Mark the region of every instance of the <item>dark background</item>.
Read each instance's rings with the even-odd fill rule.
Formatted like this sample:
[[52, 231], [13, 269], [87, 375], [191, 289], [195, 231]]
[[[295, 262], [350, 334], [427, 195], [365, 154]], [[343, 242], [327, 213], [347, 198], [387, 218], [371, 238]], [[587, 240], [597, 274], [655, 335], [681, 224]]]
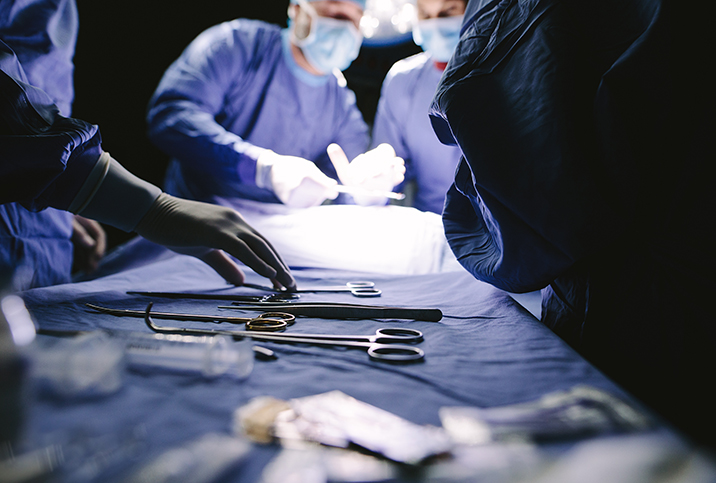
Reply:
[[[100, 125], [104, 149], [137, 176], [161, 186], [168, 158], [150, 143], [146, 135], [145, 113], [148, 102], [166, 69], [198, 34], [212, 25], [238, 17], [259, 19], [286, 27], [288, 0], [179, 2], [163, 0], [125, 0], [121, 2], [108, 2], [93, 0], [78, 0], [80, 24], [75, 60], [75, 100], [72, 116]], [[345, 73], [350, 88], [356, 92], [358, 105], [367, 123], [372, 124], [383, 78], [394, 61], [420, 51], [413, 42], [409, 40], [392, 46], [363, 46], [359, 56]], [[111, 227], [106, 227], [111, 248], [133, 236]]]

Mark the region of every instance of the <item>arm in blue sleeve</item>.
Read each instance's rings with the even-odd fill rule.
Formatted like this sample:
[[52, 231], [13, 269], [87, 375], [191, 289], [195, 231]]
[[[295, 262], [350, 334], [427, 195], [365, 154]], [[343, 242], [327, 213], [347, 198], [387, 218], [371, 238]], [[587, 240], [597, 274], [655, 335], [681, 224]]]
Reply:
[[211, 173], [215, 176], [248, 184], [255, 184], [255, 161], [264, 150], [245, 141], [239, 136], [228, 131], [215, 121], [215, 117], [222, 108], [225, 94], [232, 83], [241, 78], [249, 55], [249, 46], [243, 45], [226, 23], [207, 30], [194, 40], [166, 72], [149, 104], [148, 115], [149, 138], [163, 151], [194, 169]]
[[404, 105], [405, 95], [399, 88], [394, 88], [393, 78], [389, 72], [381, 88], [381, 93], [373, 125], [371, 148], [377, 147], [380, 143], [387, 143], [392, 145], [396, 152], [396, 155], [407, 161], [409, 157], [409, 150], [405, 143], [401, 127], [405, 125], [405, 122], [399, 122], [401, 115], [396, 115], [396, 113], [407, 112]]
[[0, 41], [0, 203], [19, 202], [30, 210], [37, 211], [50, 207], [81, 214], [128, 231], [133, 229], [161, 192], [159, 188], [128, 173], [101, 148], [101, 139], [98, 127], [77, 119], [67, 118], [60, 115], [57, 107], [45, 92], [27, 83], [27, 78], [13, 51]]
[[29, 209], [37, 211], [49, 206], [63, 210], [67, 209], [101, 156], [101, 139], [98, 127], [80, 120], [62, 117], [53, 102], [43, 91], [28, 84], [23, 70], [10, 48], [0, 41], [0, 128], [0, 203], [19, 202]]
[[340, 145], [350, 161], [367, 150], [369, 145], [369, 131], [361, 113], [357, 107], [355, 94], [350, 90], [344, 88], [344, 99], [343, 108], [339, 113], [335, 123], [336, 129], [336, 138], [334, 142]]
[[498, 200], [487, 193], [478, 194], [472, 184], [472, 176], [467, 163], [463, 157], [457, 170], [455, 182], [448, 191], [442, 217], [445, 233], [451, 249], [460, 263], [477, 278], [509, 292], [520, 293], [540, 289], [549, 284], [556, 275], [573, 264], [573, 260], [528, 226]]
[[449, 192], [443, 217], [448, 241], [462, 264], [479, 279], [513, 292], [529, 291], [545, 286], [574, 264], [612, 243], [626, 228], [627, 210], [620, 209], [599, 159], [599, 148], [592, 116], [595, 92], [600, 82], [600, 72], [586, 67], [592, 59], [583, 50], [561, 47], [578, 44], [581, 33], [567, 10], [549, 2], [539, 3], [524, 15], [517, 15], [520, 4], [493, 4], [495, 10], [506, 11], [482, 15], [465, 31], [437, 89], [431, 110], [435, 129], [458, 143], [464, 156], [455, 177], [455, 185]]
[[404, 160], [406, 168], [405, 180], [394, 188], [394, 191], [401, 191], [406, 182], [414, 178], [414, 172], [411, 168], [411, 152], [405, 141], [403, 131], [406, 121], [399, 121], [401, 112], [409, 112], [405, 104], [409, 101], [404, 90], [393, 81], [394, 77], [389, 72], [384, 81], [381, 89], [381, 93], [373, 126], [372, 134], [371, 149], [383, 143], [388, 143], [394, 148], [396, 155]]

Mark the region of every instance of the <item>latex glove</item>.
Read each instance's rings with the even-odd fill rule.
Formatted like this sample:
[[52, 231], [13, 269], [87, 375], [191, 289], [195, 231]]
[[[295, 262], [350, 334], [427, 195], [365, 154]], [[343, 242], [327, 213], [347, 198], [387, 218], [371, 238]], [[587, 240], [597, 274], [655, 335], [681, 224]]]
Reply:
[[[347, 186], [356, 186], [366, 190], [390, 191], [404, 180], [405, 170], [404, 160], [396, 155], [392, 146], [386, 143], [381, 144], [375, 148], [354, 158], [350, 163], [341, 147], [335, 143], [328, 146], [327, 151], [330, 158], [342, 183]], [[381, 196], [359, 195], [352, 195], [357, 204], [365, 206], [372, 205], [382, 205], [387, 202], [387, 198]]]
[[93, 220], [88, 219], [78, 215], [74, 215], [72, 222], [73, 228], [71, 239], [74, 249], [73, 266], [73, 271], [81, 271], [87, 273], [91, 273], [95, 271], [99, 263], [106, 251], [107, 240], [105, 231], [99, 223]]
[[177, 252], [194, 256], [201, 259], [228, 281], [236, 285], [244, 284], [245, 277], [238, 265], [225, 254], [228, 253], [244, 263], [257, 273], [272, 280], [274, 287], [295, 290], [296, 283], [287, 267], [271, 244], [249, 225], [238, 212], [226, 207], [181, 199], [162, 193], [157, 199], [135, 229], [138, 234], [151, 241], [165, 246]]
[[339, 194], [334, 188], [338, 183], [321, 172], [313, 162], [300, 157], [279, 155], [267, 149], [258, 157], [256, 179], [257, 187], [270, 189], [286, 205], [293, 208], [306, 208], [319, 205], [327, 199], [335, 199]]

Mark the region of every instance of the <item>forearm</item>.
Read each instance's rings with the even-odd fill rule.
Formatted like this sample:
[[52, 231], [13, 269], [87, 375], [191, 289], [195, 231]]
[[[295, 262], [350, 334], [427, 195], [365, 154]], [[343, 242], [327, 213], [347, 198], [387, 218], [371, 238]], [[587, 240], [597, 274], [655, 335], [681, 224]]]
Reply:
[[133, 231], [161, 193], [161, 189], [131, 174], [107, 153], [104, 152], [67, 210], [76, 214], [105, 223], [128, 232]]
[[176, 159], [190, 170], [209, 174], [219, 179], [251, 185], [255, 185], [256, 171], [256, 161], [264, 149], [244, 140], [239, 136], [228, 131], [214, 121], [213, 116], [207, 113], [197, 111], [195, 106], [178, 103], [166, 103], [150, 112], [148, 134], [152, 142], [162, 151]]
[[99, 127], [80, 120], [62, 117], [44, 92], [2, 71], [0, 75], [0, 203], [19, 202], [30, 210], [37, 211], [49, 206], [66, 210], [96, 163], [102, 152]]

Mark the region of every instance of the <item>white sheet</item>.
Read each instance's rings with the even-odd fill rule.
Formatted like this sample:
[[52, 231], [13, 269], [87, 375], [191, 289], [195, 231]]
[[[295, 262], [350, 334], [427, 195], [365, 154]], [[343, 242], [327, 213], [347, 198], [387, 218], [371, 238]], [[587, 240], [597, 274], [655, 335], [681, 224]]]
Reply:
[[398, 206], [365, 207], [354, 205], [326, 205], [305, 209], [292, 209], [282, 205], [232, 199], [216, 199], [217, 203], [237, 209], [253, 227], [269, 239], [289, 266], [327, 268], [390, 274], [422, 274], [463, 270], [451, 252], [444, 234], [441, 217], [434, 213], [422, 212], [413, 208]]

